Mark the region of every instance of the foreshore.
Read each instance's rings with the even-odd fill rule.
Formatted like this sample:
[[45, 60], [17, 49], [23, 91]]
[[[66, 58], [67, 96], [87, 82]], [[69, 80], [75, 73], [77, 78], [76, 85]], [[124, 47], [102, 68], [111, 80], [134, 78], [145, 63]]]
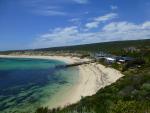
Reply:
[[[78, 66], [77, 65], [79, 72], [79, 78], [76, 84], [70, 88], [70, 89], [66, 91], [62, 100], [57, 103], [54, 103], [54, 104], [50, 106], [50, 108], [55, 107], [64, 107], [64, 106], [78, 102], [81, 98], [81, 97], [90, 96], [96, 93], [99, 89], [104, 87], [113, 83], [121, 77], [124, 76], [121, 72], [112, 68], [106, 67], [100, 64], [95, 63], [91, 63], [89, 64], [85, 64]], [[81, 59], [77, 57], [73, 57], [55, 56], [28, 56], [24, 55], [16, 56], [0, 55], [0, 57], [9, 58], [31, 58], [44, 59], [48, 59], [59, 60], [68, 63], [68, 64], [87, 61], [91, 60], [89, 59]]]

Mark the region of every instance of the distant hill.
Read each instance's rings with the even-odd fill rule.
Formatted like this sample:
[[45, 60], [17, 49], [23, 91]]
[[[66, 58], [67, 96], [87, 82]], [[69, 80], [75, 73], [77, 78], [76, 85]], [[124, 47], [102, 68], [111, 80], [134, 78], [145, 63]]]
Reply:
[[150, 39], [147, 39], [143, 40], [135, 40], [121, 41], [105, 42], [100, 43], [86, 44], [82, 45], [68, 46], [59, 47], [47, 48], [34, 49], [26, 50], [22, 50], [6, 51], [0, 52], [2, 54], [9, 54], [13, 52], [42, 52], [40, 51], [45, 52], [49, 52], [47, 51], [53, 52], [57, 51], [70, 52], [80, 52], [80, 53], [84, 51], [85, 52], [92, 52], [103, 51], [108, 52], [114, 54], [122, 54], [122, 49], [124, 49], [130, 47], [138, 49], [145, 49], [150, 48]]
[[121, 48], [130, 47], [128, 46], [133, 46], [138, 48], [142, 48], [148, 46], [150, 47], [150, 39], [147, 39], [143, 40], [136, 40], [120, 41], [106, 42], [98, 43], [88, 44], [80, 45], [72, 46], [58, 47], [50, 48], [36, 49], [40, 51], [40, 50], [47, 51], [59, 51], [61, 50], [66, 51], [70, 50], [71, 51], [96, 51], [103, 50], [110, 51], [114, 49], [116, 50], [118, 47], [118, 51]]

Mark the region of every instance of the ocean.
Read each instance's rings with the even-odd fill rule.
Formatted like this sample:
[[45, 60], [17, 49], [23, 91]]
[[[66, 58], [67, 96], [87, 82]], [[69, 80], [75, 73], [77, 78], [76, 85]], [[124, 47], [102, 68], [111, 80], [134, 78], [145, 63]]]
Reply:
[[53, 103], [54, 100], [54, 104], [55, 103], [59, 102], [59, 98], [55, 99], [55, 95], [63, 95], [62, 93], [64, 89], [68, 89], [72, 87], [76, 82], [78, 79], [79, 74], [78, 73], [78, 69], [76, 68], [56, 68], [56, 66], [65, 64], [65, 62], [56, 60], [35, 59], [27, 58], [0, 58], [0, 113], [9, 113], [16, 112], [14, 113], [27, 112], [33, 112], [39, 107], [46, 106], [50, 107]]

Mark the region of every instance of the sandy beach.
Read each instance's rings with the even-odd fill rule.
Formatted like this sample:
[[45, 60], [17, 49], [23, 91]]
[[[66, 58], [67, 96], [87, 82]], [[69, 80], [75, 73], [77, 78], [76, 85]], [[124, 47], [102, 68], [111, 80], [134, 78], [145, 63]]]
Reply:
[[[52, 105], [50, 105], [50, 108], [55, 107], [61, 106], [59, 107], [61, 107], [78, 102], [81, 98], [82, 97], [89, 96], [95, 94], [99, 89], [104, 87], [113, 83], [121, 77], [125, 75], [122, 74], [118, 71], [112, 68], [106, 67], [100, 64], [94, 63], [90, 63], [92, 64], [85, 64], [78, 66], [79, 74], [79, 78], [76, 84], [73, 86], [68, 90], [66, 90], [65, 94], [62, 94], [63, 98], [63, 99], [58, 102], [57, 102]], [[26, 55], [18, 56], [14, 56], [0, 55], [0, 57], [15, 58], [29, 58], [46, 59], [52, 59], [59, 60], [65, 62], [69, 64], [77, 62], [87, 61], [91, 59], [81, 59], [76, 57], [72, 57], [54, 56], [24, 56]]]

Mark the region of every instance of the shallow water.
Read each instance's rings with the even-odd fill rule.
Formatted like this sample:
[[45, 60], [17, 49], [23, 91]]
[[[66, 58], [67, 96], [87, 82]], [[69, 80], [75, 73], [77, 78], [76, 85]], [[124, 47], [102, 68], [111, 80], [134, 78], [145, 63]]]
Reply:
[[[56, 69], [55, 66], [65, 64], [65, 63], [60, 61], [54, 60], [33, 59], [21, 58], [0, 58], [0, 113], [9, 113], [14, 112], [18, 113], [23, 112], [34, 111], [38, 107], [43, 106], [50, 102], [54, 96], [55, 95], [60, 93], [58, 92], [62, 92], [63, 88], [68, 88], [74, 85], [77, 80], [78, 76], [78, 71], [76, 68], [60, 69]], [[56, 100], [59, 102], [59, 99]]]

